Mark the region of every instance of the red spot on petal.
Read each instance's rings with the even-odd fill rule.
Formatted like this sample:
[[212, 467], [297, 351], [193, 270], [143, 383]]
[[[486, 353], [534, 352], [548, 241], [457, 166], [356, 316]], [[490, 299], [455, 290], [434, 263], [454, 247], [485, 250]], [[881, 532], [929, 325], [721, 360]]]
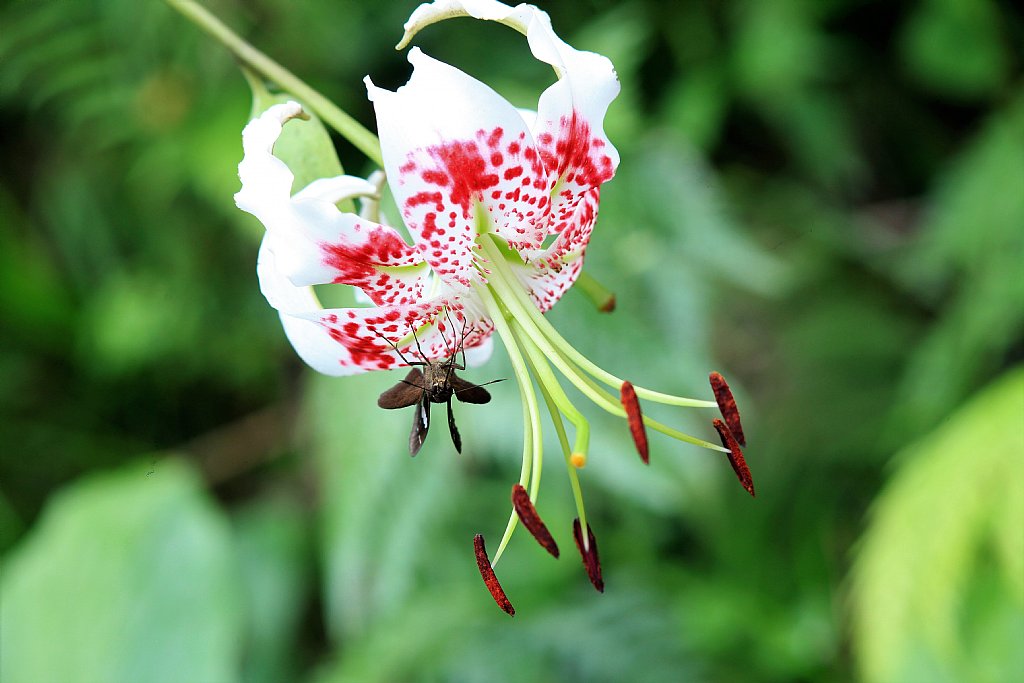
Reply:
[[496, 127], [491, 133], [488, 137], [487, 142], [488, 146], [492, 148], [496, 148], [500, 143], [502, 137], [504, 133], [502, 127]]
[[469, 142], [456, 141], [433, 147], [428, 150], [431, 155], [440, 165], [442, 170], [451, 180], [450, 198], [453, 203], [460, 205], [463, 209], [463, 214], [468, 216], [470, 207], [474, 197], [479, 196], [482, 191], [493, 187], [499, 183], [498, 175], [488, 172], [486, 162], [479, 152], [475, 143]]
[[450, 182], [448, 175], [443, 172], [435, 170], [427, 170], [420, 175], [425, 182], [441, 186], [447, 186]]

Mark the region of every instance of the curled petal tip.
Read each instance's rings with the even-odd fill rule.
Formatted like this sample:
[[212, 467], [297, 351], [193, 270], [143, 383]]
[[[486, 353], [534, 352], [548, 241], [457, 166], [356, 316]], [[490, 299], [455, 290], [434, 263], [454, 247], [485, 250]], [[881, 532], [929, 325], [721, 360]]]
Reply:
[[512, 489], [512, 502], [516, 512], [525, 527], [534, 537], [540, 545], [554, 557], [558, 558], [560, 554], [558, 547], [550, 532], [541, 519], [525, 488], [517, 482]]
[[584, 567], [591, 582], [599, 592], [604, 593], [604, 584], [602, 576], [597, 544], [589, 524], [587, 526], [587, 538], [585, 543], [579, 518], [575, 518], [573, 524], [573, 533], [575, 542], [582, 559]]
[[505, 612], [511, 616], [515, 616], [515, 610], [500, 584], [494, 572], [490, 561], [487, 555], [482, 534], [476, 534], [474, 538], [474, 549], [478, 568], [487, 588], [498, 606]]
[[626, 380], [621, 386], [620, 399], [625, 410], [629, 428], [640, 457], [645, 464], [649, 464], [649, 447], [639, 402], [633, 385]]
[[731, 465], [741, 484], [753, 498], [755, 494], [752, 476], [739, 445], [726, 424], [721, 419], [713, 419], [713, 425], [718, 432], [723, 446], [729, 450], [728, 457]]
[[745, 438], [737, 405], [728, 384], [723, 376], [717, 372], [712, 372], [709, 376], [710, 383], [722, 415], [731, 432], [740, 446], [746, 446]]

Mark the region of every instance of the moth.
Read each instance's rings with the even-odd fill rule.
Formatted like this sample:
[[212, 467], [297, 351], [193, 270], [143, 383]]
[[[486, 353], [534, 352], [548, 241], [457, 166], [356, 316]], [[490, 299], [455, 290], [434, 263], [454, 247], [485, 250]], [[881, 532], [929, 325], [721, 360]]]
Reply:
[[[385, 409], [398, 409], [416, 405], [409, 440], [410, 456], [416, 456], [425, 441], [430, 425], [430, 407], [432, 403], [445, 403], [447, 407], [448, 426], [452, 440], [457, 452], [461, 453], [462, 442], [455, 420], [452, 405], [453, 396], [462, 402], [477, 404], [487, 404], [491, 399], [489, 392], [481, 386], [457, 376], [456, 371], [466, 370], [464, 345], [465, 331], [463, 326], [463, 337], [447, 359], [427, 361], [413, 329], [413, 335], [422, 361], [409, 361], [393, 342], [384, 338], [396, 351], [404, 363], [412, 368], [406, 377], [380, 395], [377, 402], [378, 406]], [[457, 361], [460, 350], [462, 354], [462, 363]], [[483, 384], [490, 384], [504, 380], [498, 379]]]

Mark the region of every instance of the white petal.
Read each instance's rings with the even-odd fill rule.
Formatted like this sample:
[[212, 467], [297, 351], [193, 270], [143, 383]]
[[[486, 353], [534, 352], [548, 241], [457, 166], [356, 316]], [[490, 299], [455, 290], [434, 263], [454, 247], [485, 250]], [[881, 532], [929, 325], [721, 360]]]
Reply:
[[540, 251], [525, 264], [513, 264], [513, 269], [533, 299], [539, 310], [543, 312], [551, 308], [572, 285], [581, 271], [586, 248], [597, 217], [599, 188], [594, 188], [580, 196], [574, 211], [557, 238], [547, 249]]
[[[480, 19], [500, 22], [526, 34], [532, 52], [536, 58], [550, 64], [560, 79], [541, 94], [536, 120], [531, 128], [546, 168], [557, 180], [551, 200], [549, 233], [559, 233], [571, 224], [582, 195], [612, 178], [619, 161], [619, 155], [604, 133], [603, 120], [610, 102], [617, 96], [620, 88], [613, 66], [608, 59], [595, 53], [576, 50], [560, 39], [553, 31], [548, 14], [531, 5], [521, 4], [513, 8], [495, 0], [439, 0], [417, 8], [406, 24], [406, 32], [398, 47], [404, 46], [419, 30], [432, 23], [459, 16], [470, 16]], [[522, 249], [523, 255], [531, 259], [537, 256], [537, 250]]]
[[[286, 335], [300, 357], [315, 370], [328, 375], [340, 376], [402, 366], [407, 361], [448, 357], [463, 342], [468, 356], [478, 359], [487, 352], [486, 348], [493, 330], [490, 320], [480, 315], [483, 306], [471, 296], [458, 299], [439, 297], [414, 303], [362, 308], [323, 309], [311, 287], [296, 287], [278, 267], [269, 239], [265, 239], [259, 253], [257, 269], [261, 290], [271, 305], [279, 311]], [[391, 343], [396, 344], [402, 353], [396, 352]], [[465, 327], [458, 321], [466, 319]]]
[[467, 366], [472, 367], [477, 367], [482, 365], [488, 361], [492, 355], [494, 346], [493, 340], [493, 336], [487, 336], [480, 345], [465, 348]]
[[363, 371], [352, 365], [350, 355], [345, 348], [333, 342], [324, 329], [315, 319], [322, 308], [311, 287], [295, 287], [277, 267], [273, 253], [268, 247], [269, 240], [265, 239], [259, 252], [257, 270], [261, 290], [271, 305], [279, 311], [282, 324], [289, 340], [302, 360], [319, 372], [335, 376], [353, 374]]
[[[454, 17], [465, 16], [500, 22], [526, 34], [533, 56], [554, 68], [560, 80], [545, 91], [540, 100], [538, 126], [533, 129], [537, 135], [547, 131], [557, 139], [570, 131], [577, 148], [582, 144], [599, 147], [593, 153], [599, 185], [612, 176], [603, 177], [605, 169], [613, 172], [619, 161], [618, 153], [603, 134], [603, 120], [609, 104], [618, 94], [620, 87], [614, 68], [606, 57], [590, 52], [576, 50], [564, 42], [553, 32], [548, 14], [532, 5], [524, 4], [511, 7], [495, 0], [437, 0], [417, 7], [405, 26], [405, 34], [398, 47], [403, 48], [418, 31], [428, 25]], [[570, 122], [574, 116], [586, 123], [586, 133]]]
[[238, 206], [260, 219], [268, 231], [266, 246], [274, 253], [276, 268], [296, 286], [329, 283], [342, 283], [360, 287], [376, 304], [405, 303], [422, 297], [428, 267], [415, 250], [393, 229], [338, 210], [336, 203], [345, 199], [379, 194], [378, 188], [363, 179], [347, 176], [316, 180], [292, 197], [293, 176], [284, 163], [273, 155], [272, 150], [285, 122], [302, 112], [298, 104], [292, 102], [272, 107], [248, 124], [243, 134], [244, 158], [238, 167], [243, 186], [236, 196]]
[[538, 248], [547, 234], [550, 190], [554, 183], [543, 166], [531, 136], [519, 112], [493, 90], [455, 68], [431, 58], [414, 48], [408, 56], [415, 68], [408, 84], [393, 92], [377, 88], [367, 79], [368, 94], [375, 106], [386, 171], [403, 218], [423, 256], [442, 280], [450, 284], [468, 284], [475, 274], [473, 260], [474, 241], [480, 229], [492, 230], [517, 247]]

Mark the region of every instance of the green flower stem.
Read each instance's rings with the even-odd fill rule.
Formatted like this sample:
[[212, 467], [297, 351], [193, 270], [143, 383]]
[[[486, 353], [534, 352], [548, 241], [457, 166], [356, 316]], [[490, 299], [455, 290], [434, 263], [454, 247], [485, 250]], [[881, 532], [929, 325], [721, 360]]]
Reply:
[[308, 106], [313, 112], [377, 165], [383, 168], [383, 161], [379, 141], [374, 134], [324, 96], [279, 64], [247, 42], [206, 9], [192, 0], [165, 0], [169, 5], [230, 50], [241, 63], [273, 82]]
[[[505, 318], [505, 313], [487, 286], [478, 285], [474, 288], [480, 296], [508, 353], [524, 404], [524, 423], [527, 434], [524, 443], [523, 465], [521, 475], [520, 484], [526, 487], [529, 479], [531, 489], [539, 486], [539, 476], [542, 463], [542, 445], [540, 419], [537, 401], [529, 371], [517, 344], [515, 337]], [[518, 515], [513, 510], [498, 548], [492, 561], [492, 566], [496, 566], [506, 547], [518, 523]]]
[[[588, 359], [566, 341], [536, 307], [522, 288], [509, 287], [513, 300], [504, 302], [518, 319], [526, 319], [566, 357], [599, 380], [616, 389], [620, 387], [624, 381], [601, 368]], [[718, 404], [714, 401], [685, 398], [654, 391], [634, 385], [638, 397], [659, 403], [681, 407], [690, 407], [713, 408]], [[518, 280], [492, 237], [479, 241], [495, 268], [511, 283]]]
[[[571, 462], [571, 452], [559, 409], [558, 404], [552, 396], [544, 382], [539, 382], [538, 385], [547, 406], [562, 449], [565, 460], [578, 518], [581, 522], [581, 528], [586, 528], [586, 514], [577, 469]], [[538, 375], [538, 365], [534, 363], [533, 352], [529, 350], [530, 346], [526, 344], [528, 351], [526, 359], [534, 375]], [[589, 550], [589, 536], [583, 535], [584, 550]], [[562, 399], [568, 400], [562, 391]], [[546, 368], [549, 374], [551, 369]], [[538, 351], [534, 345], [533, 350]]]

